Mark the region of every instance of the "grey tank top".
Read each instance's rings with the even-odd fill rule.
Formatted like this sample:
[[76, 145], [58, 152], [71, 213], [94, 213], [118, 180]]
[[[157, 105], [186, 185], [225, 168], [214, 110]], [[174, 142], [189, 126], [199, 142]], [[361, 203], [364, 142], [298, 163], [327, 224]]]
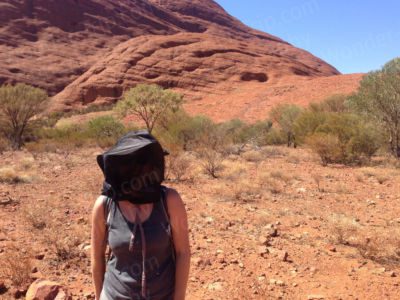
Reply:
[[[152, 211], [149, 217], [142, 225], [146, 242], [146, 259], [143, 261], [141, 234], [136, 234], [134, 240], [133, 251], [129, 250], [130, 241], [135, 224], [127, 220], [122, 213], [117, 202], [111, 201], [109, 206], [108, 231], [108, 243], [111, 249], [112, 254], [107, 264], [100, 300], [168, 300], [173, 299], [175, 281], [175, 262], [173, 257], [172, 242], [168, 232], [168, 221], [165, 214], [162, 202], [154, 203]], [[146, 280], [146, 297], [142, 297], [142, 267], [144, 262], [145, 266]]]

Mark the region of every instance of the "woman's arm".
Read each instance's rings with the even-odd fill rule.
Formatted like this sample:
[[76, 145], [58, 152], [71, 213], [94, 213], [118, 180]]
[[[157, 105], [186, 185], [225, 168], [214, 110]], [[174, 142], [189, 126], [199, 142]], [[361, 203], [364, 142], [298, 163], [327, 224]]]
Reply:
[[100, 299], [100, 294], [103, 286], [103, 282], [105, 270], [105, 260], [106, 240], [105, 242], [106, 229], [104, 211], [104, 203], [103, 205], [104, 196], [100, 196], [96, 201], [93, 208], [92, 215], [91, 245], [91, 259], [92, 273], [93, 283], [95, 291], [95, 299], [98, 300]]
[[186, 210], [183, 202], [178, 192], [172, 189], [168, 189], [167, 205], [172, 229], [172, 233], [176, 255], [176, 266], [175, 285], [174, 300], [184, 300], [185, 298], [190, 266], [190, 249], [188, 229], [188, 224]]

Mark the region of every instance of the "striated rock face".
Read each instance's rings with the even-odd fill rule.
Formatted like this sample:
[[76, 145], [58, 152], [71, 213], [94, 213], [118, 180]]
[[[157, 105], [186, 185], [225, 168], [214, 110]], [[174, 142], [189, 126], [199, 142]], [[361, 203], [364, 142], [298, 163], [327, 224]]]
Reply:
[[[276, 37], [250, 28], [228, 14], [216, 2], [209, 0], [84, 0], [4, 0], [0, 4], [0, 84], [6, 82], [23, 82], [44, 88], [54, 96], [52, 110], [67, 110], [92, 103], [114, 102], [120, 98], [124, 90], [140, 82], [156, 83], [169, 88], [173, 88], [187, 95], [187, 104], [189, 108], [208, 97], [235, 97], [235, 92], [241, 89], [252, 89], [254, 85], [265, 92], [289, 82], [294, 85], [307, 79], [319, 78], [340, 74], [336, 69], [307, 52], [297, 48]], [[253, 102], [258, 100], [250, 97], [241, 101]]]

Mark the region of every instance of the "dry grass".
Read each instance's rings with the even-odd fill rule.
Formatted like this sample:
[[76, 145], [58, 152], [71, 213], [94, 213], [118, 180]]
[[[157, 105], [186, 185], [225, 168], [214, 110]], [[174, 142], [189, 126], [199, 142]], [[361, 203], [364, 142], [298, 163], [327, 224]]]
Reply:
[[41, 230], [49, 226], [49, 221], [51, 214], [51, 207], [47, 201], [39, 201], [34, 203], [30, 203], [26, 205], [22, 208], [22, 216], [30, 226], [34, 229]]
[[335, 215], [331, 220], [331, 225], [330, 229], [331, 235], [331, 242], [338, 244], [350, 246], [356, 249], [363, 258], [369, 259], [382, 264], [400, 264], [400, 229], [396, 227], [377, 227], [363, 226], [354, 220], [343, 215]]
[[23, 157], [19, 163], [20, 168], [27, 171], [32, 169], [33, 168], [35, 163], [35, 159], [31, 156], [25, 156], [27, 157]]
[[317, 186], [318, 191], [320, 192], [324, 192], [324, 190], [321, 186], [323, 178], [320, 174], [316, 173], [315, 172], [312, 176], [313, 179]]
[[27, 183], [32, 182], [33, 178], [32, 176], [27, 173], [23, 171], [18, 171], [13, 167], [2, 167], [4, 168], [0, 168], [0, 183], [7, 183], [11, 184], [22, 183]]
[[246, 164], [239, 160], [233, 160], [235, 161], [230, 160], [226, 160], [223, 164], [223, 171], [221, 175], [224, 179], [231, 180], [236, 180], [241, 177], [245, 175], [247, 171], [247, 167]]
[[264, 156], [262, 152], [260, 151], [255, 150], [251, 150], [242, 154], [242, 157], [247, 161], [251, 162], [255, 162], [256, 163], [261, 161], [264, 160]]
[[204, 173], [215, 179], [220, 177], [219, 176], [223, 169], [223, 161], [221, 156], [218, 152], [211, 150], [209, 150], [205, 149], [201, 154], [202, 160], [201, 164], [203, 168]]
[[79, 257], [81, 252], [78, 246], [82, 244], [85, 240], [85, 231], [82, 230], [81, 226], [77, 225], [71, 228], [66, 229], [59, 225], [54, 224], [54, 226], [50, 225], [51, 226], [46, 227], [45, 231], [43, 235], [44, 237], [43, 241], [47, 241], [45, 242], [48, 243], [47, 247], [50, 247], [55, 255], [55, 262], [61, 262], [73, 259]]
[[369, 177], [373, 177], [377, 176], [377, 172], [374, 168], [368, 167], [364, 167], [366, 168], [362, 168], [361, 171], [362, 172], [364, 176]]
[[376, 178], [379, 183], [379, 184], [383, 184], [391, 179], [390, 178], [390, 177], [385, 175], [379, 174], [381, 175], [376, 176]]
[[287, 148], [276, 146], [264, 146], [261, 151], [264, 157], [269, 158], [285, 157], [287, 154]]
[[167, 172], [167, 178], [171, 180], [180, 181], [191, 179], [192, 179], [190, 172], [192, 165], [192, 158], [188, 156], [190, 155], [183, 153], [181, 153], [177, 155], [170, 155], [167, 159], [167, 164], [166, 168]]
[[30, 276], [32, 268], [30, 257], [26, 254], [31, 252], [26, 249], [21, 249], [14, 246], [8, 248], [7, 251], [0, 256], [1, 263], [0, 274], [0, 278], [6, 278], [10, 280], [13, 286], [19, 288], [27, 286], [32, 281]]

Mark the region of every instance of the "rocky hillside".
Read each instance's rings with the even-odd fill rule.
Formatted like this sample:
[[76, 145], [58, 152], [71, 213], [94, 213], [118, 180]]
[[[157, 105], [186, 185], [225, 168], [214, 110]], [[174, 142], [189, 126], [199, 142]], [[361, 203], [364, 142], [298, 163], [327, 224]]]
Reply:
[[[253, 108], [264, 113], [271, 104], [261, 95], [277, 90], [286, 90], [288, 85], [296, 87], [315, 79], [329, 77], [334, 83], [325, 85], [324, 94], [354, 91], [358, 84], [358, 79], [339, 76], [339, 72], [334, 67], [305, 51], [297, 48], [276, 37], [250, 28], [228, 14], [225, 10], [212, 0], [171, 0], [167, 1], [153, 0], [67, 0], [63, 1], [49, 0], [4, 0], [0, 4], [0, 83], [24, 82], [46, 89], [53, 97], [53, 109], [66, 110], [94, 103], [114, 102], [120, 97], [124, 90], [140, 82], [149, 82], [176, 89], [187, 94], [187, 109], [195, 114], [203, 105], [215, 104], [220, 114], [215, 119], [232, 117], [227, 108], [231, 99], [238, 108], [238, 116], [247, 119], [254, 117], [242, 115]], [[308, 99], [294, 99], [300, 103], [319, 98], [319, 92], [315, 91]], [[251, 91], [258, 90], [261, 94], [245, 97], [240, 91]], [[279, 101], [293, 101], [282, 96]]]

